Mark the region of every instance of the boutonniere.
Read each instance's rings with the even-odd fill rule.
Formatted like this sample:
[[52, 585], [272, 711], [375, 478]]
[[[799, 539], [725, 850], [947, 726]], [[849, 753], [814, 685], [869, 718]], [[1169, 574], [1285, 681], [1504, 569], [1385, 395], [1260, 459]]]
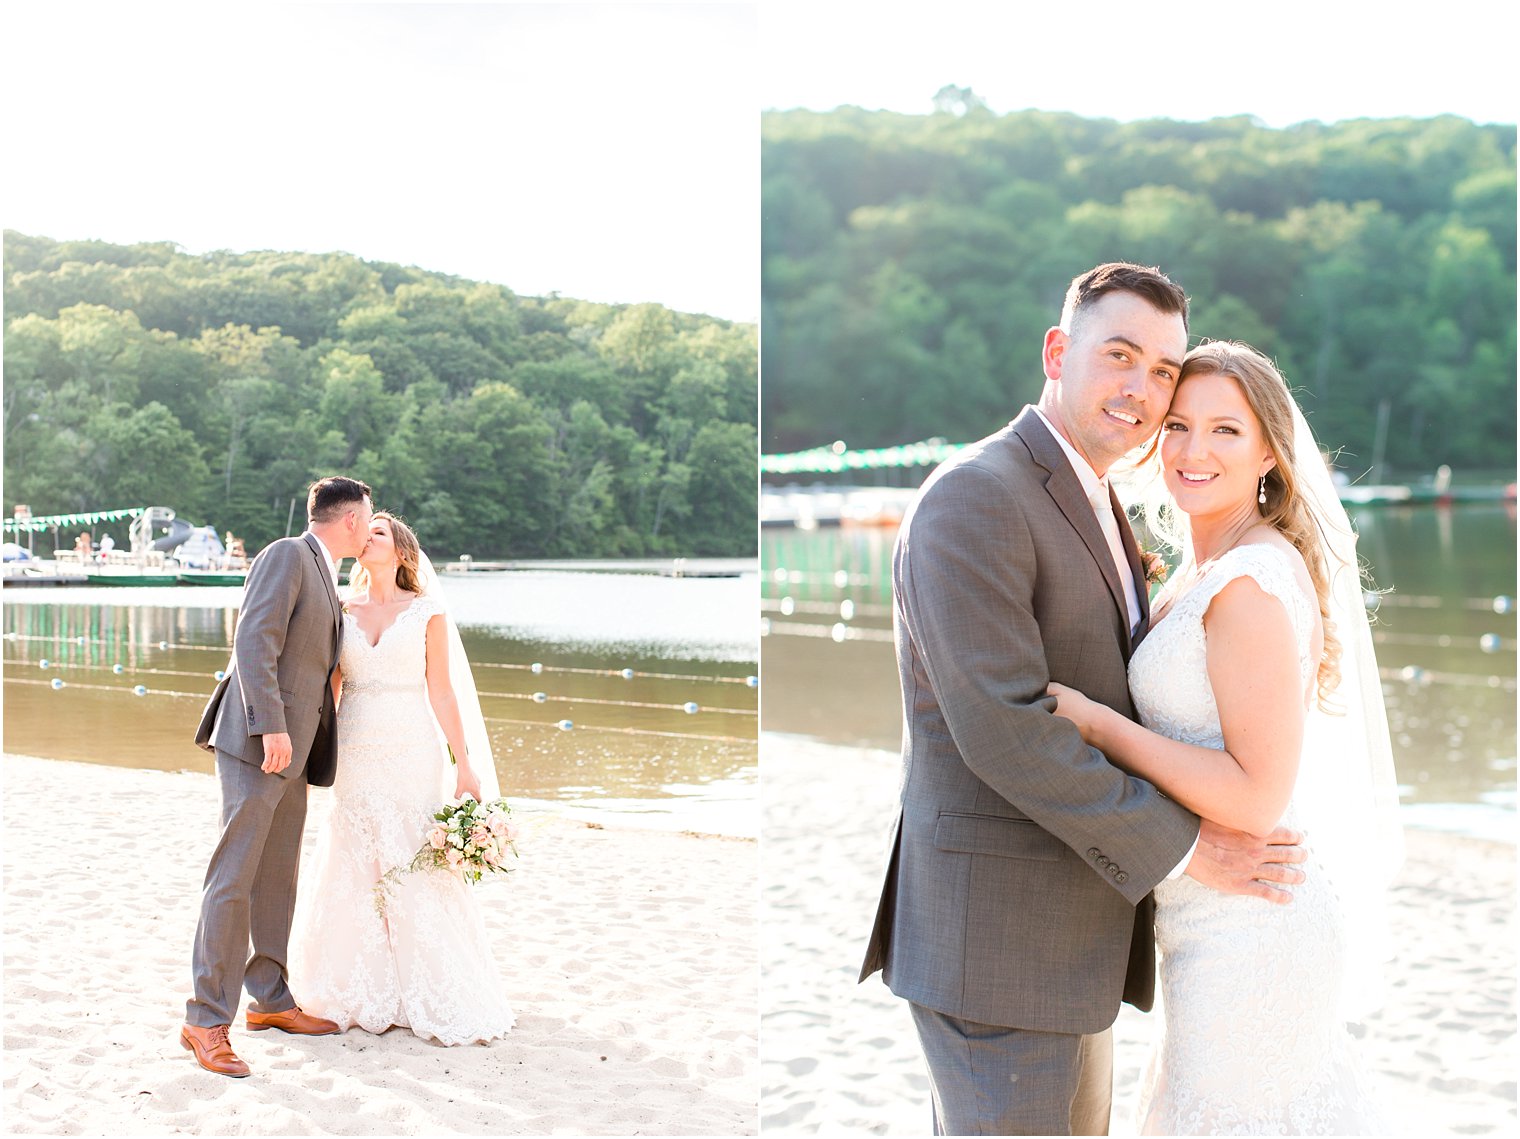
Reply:
[[1154, 550], [1140, 550], [1140, 558], [1144, 575], [1144, 579], [1148, 586], [1156, 586], [1165, 582], [1169, 572], [1169, 568], [1165, 560], [1160, 553]]

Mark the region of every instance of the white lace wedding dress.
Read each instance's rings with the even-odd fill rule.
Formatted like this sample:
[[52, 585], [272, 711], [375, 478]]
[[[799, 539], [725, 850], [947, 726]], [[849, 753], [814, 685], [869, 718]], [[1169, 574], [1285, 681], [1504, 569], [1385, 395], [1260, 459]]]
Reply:
[[[1356, 963], [1345, 960], [1343, 926], [1330, 878], [1314, 857], [1311, 838], [1306, 882], [1295, 887], [1291, 905], [1216, 892], [1185, 876], [1161, 883], [1154, 892], [1165, 1029], [1144, 1081], [1135, 1119], [1142, 1133], [1172, 1135], [1387, 1135], [1393, 1131], [1338, 1010], [1341, 978]], [[1230, 581], [1246, 574], [1285, 606], [1293, 621], [1299, 647], [1300, 678], [1306, 687], [1318, 662], [1310, 659], [1314, 601], [1299, 587], [1289, 555], [1276, 547], [1248, 543], [1224, 553], [1145, 638], [1130, 661], [1128, 681], [1144, 726], [1171, 738], [1222, 750], [1220, 723], [1208, 678], [1203, 616], [1213, 598]], [[1282, 822], [1296, 826], [1292, 801]]]
[[506, 1035], [514, 1021], [492, 953], [478, 899], [457, 875], [429, 869], [399, 876], [381, 914], [373, 890], [385, 872], [410, 863], [442, 803], [454, 794], [454, 775], [428, 699], [425, 676], [425, 635], [429, 618], [443, 610], [425, 594], [414, 599], [372, 647], [353, 617], [345, 613], [340, 660], [343, 684], [338, 714], [339, 753], [331, 813], [310, 880], [301, 884], [290, 958], [291, 987], [305, 1011], [377, 1034], [395, 1025], [444, 1044], [483, 1042]]

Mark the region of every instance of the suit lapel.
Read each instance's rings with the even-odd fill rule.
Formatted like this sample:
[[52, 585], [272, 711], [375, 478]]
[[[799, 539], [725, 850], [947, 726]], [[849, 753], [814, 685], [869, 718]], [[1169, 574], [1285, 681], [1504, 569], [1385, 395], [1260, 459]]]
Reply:
[[[1014, 423], [1014, 429], [1024, 441], [1034, 459], [1047, 473], [1045, 487], [1056, 505], [1081, 538], [1103, 575], [1126, 632], [1125, 645], [1127, 654], [1129, 647], [1129, 625], [1128, 608], [1119, 571], [1093, 508], [1083, 491], [1082, 486], [1065, 453], [1046, 425], [1032, 409], [1026, 409]], [[1129, 529], [1127, 520], [1121, 523], [1121, 540]], [[1131, 535], [1126, 551], [1134, 543]], [[1111, 504], [1116, 502], [1110, 488]]]
[[324, 554], [314, 535], [308, 531], [303, 533], [302, 538], [316, 561], [320, 571], [325, 593], [332, 611], [334, 627], [334, 659], [335, 661], [342, 634], [341, 613], [341, 605], [333, 581], [333, 574]]

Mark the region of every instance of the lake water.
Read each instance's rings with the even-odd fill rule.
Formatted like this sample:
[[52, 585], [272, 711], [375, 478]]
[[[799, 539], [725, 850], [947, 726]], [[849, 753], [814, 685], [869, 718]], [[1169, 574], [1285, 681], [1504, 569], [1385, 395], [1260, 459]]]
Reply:
[[[1374, 631], [1407, 823], [1515, 840], [1516, 765], [1516, 513], [1512, 504], [1450, 507], [1378, 507], [1353, 510], [1362, 552], [1383, 597]], [[890, 555], [895, 529], [835, 527], [808, 531], [785, 528], [763, 530], [761, 558], [764, 687], [760, 711], [767, 730], [898, 751], [901, 735], [899, 686], [891, 638]]]
[[[757, 835], [757, 580], [753, 572], [725, 578], [672, 578], [641, 574], [528, 571], [450, 576], [445, 585], [476, 675], [504, 794], [585, 819], [742, 835]], [[241, 588], [6, 588], [3, 593], [5, 681], [4, 748], [10, 752], [143, 768], [213, 770], [212, 756], [190, 743], [197, 719], [228, 658]]]

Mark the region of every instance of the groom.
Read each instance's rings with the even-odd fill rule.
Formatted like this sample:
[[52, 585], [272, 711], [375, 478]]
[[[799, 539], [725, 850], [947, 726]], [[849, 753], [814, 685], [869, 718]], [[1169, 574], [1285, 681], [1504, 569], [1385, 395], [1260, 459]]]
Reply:
[[1267, 843], [1200, 820], [1152, 786], [1113, 767], [1067, 723], [1049, 714], [1046, 683], [1059, 680], [1133, 717], [1125, 666], [1150, 617], [1135, 537], [1105, 477], [1112, 462], [1154, 436], [1170, 403], [1187, 345], [1187, 297], [1156, 269], [1111, 262], [1073, 280], [1058, 325], [1044, 336], [1042, 398], [1001, 431], [967, 448], [932, 474], [901, 526], [893, 560], [895, 638], [905, 710], [901, 809], [880, 904], [860, 980], [881, 969], [889, 989], [908, 1000], [930, 1071], [936, 1134], [1107, 1134], [1112, 1085], [1111, 1026], [1123, 1000], [1149, 1010], [1154, 986], [1153, 886], [1183, 872], [1214, 888], [1286, 902], [1292, 897], [1265, 882], [1301, 882], [1299, 836], [1280, 830]]
[[229, 673], [212, 694], [196, 733], [195, 743], [214, 752], [222, 793], [222, 832], [207, 870], [193, 956], [194, 997], [188, 1003], [180, 1041], [208, 1071], [235, 1077], [248, 1076], [249, 1068], [233, 1051], [227, 1034], [245, 985], [253, 1001], [245, 1016], [249, 1030], [272, 1028], [304, 1035], [333, 1034], [339, 1026], [300, 1011], [287, 985], [286, 964], [308, 787], [333, 785], [337, 745], [329, 677], [337, 662], [341, 624], [336, 565], [345, 557], [357, 557], [367, 546], [372, 509], [369, 486], [352, 479], [332, 476], [311, 485], [308, 496], [308, 530], [298, 537], [278, 539], [263, 550], [249, 568]]

